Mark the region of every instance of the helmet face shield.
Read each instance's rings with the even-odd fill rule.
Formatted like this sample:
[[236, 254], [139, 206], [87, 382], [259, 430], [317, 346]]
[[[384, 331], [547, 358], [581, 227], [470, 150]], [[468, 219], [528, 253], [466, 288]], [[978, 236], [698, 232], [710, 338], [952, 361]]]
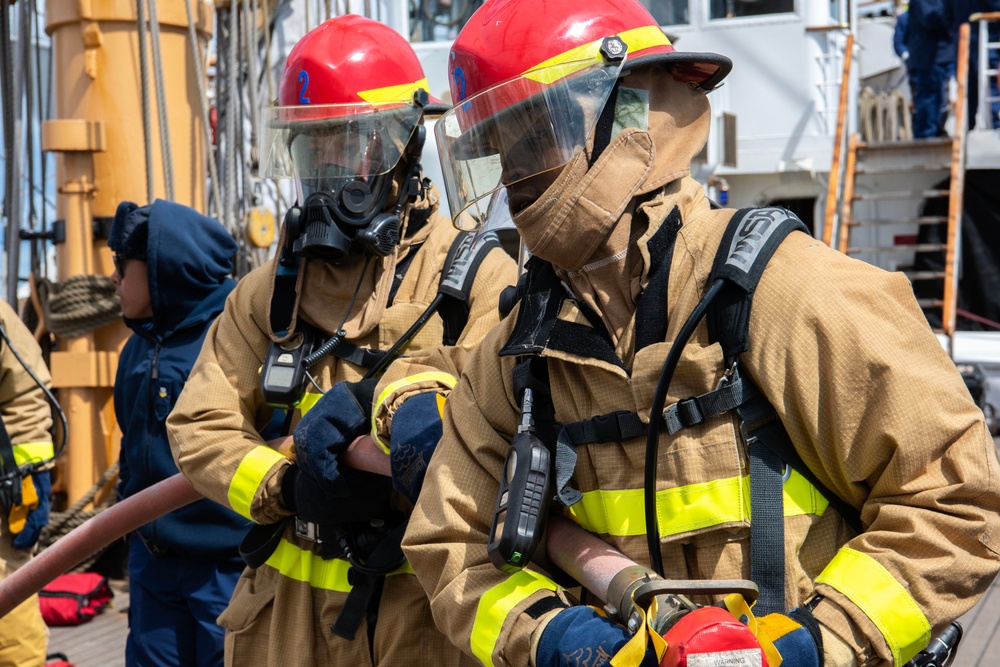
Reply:
[[271, 178], [296, 178], [307, 195], [316, 190], [338, 191], [336, 185], [343, 180], [365, 180], [392, 172], [402, 156], [419, 121], [422, 110], [414, 105], [394, 103], [383, 105], [358, 104], [268, 107], [263, 110], [262, 153], [262, 175]]
[[489, 196], [501, 188], [511, 186], [543, 173], [559, 169], [585, 148], [593, 135], [599, 117], [620, 73], [622, 62], [607, 62], [597, 58], [581, 61], [571, 61], [534, 69], [517, 78], [506, 81], [458, 103], [439, 120], [434, 130], [441, 158], [446, 191], [456, 228], [466, 230], [476, 229], [488, 219]]

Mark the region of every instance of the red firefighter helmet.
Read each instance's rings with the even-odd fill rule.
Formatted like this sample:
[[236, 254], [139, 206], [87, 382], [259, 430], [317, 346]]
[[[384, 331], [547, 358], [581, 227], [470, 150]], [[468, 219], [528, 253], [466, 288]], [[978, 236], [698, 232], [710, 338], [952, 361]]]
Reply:
[[717, 54], [677, 52], [648, 11], [636, 0], [487, 0], [473, 15], [455, 40], [449, 56], [448, 73], [454, 107], [438, 121], [435, 132], [443, 164], [445, 186], [456, 226], [467, 228], [482, 224], [487, 214], [485, 204], [478, 204], [500, 188], [563, 165], [586, 146], [618, 79], [630, 70], [658, 64], [667, 67], [674, 78], [707, 92], [717, 86], [733, 67], [729, 59]]
[[[390, 176], [405, 151], [428, 104], [442, 104], [428, 96], [429, 86], [421, 65], [407, 40], [386, 25], [358, 15], [344, 15], [325, 21], [300, 39], [290, 52], [281, 77], [277, 104], [263, 109], [262, 172], [267, 177], [293, 177], [298, 183], [300, 203], [314, 190], [336, 190], [337, 181], [347, 178], [367, 180], [386, 174]], [[362, 211], [347, 211], [358, 216]]]

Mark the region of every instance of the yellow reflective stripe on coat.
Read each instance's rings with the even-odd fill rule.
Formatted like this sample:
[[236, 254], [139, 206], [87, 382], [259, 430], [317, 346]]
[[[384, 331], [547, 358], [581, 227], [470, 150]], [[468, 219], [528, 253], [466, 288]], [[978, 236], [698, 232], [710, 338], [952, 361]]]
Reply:
[[449, 389], [453, 389], [457, 383], [457, 378], [447, 373], [436, 371], [428, 371], [405, 377], [387, 385], [379, 395], [372, 409], [371, 427], [371, 434], [373, 439], [386, 454], [390, 453], [389, 447], [377, 438], [377, 427], [375, 419], [382, 406], [394, 393], [407, 386], [429, 381], [436, 381]]
[[893, 653], [894, 663], [897, 667], [907, 662], [930, 642], [931, 627], [925, 615], [903, 585], [894, 578], [884, 566], [870, 556], [854, 549], [843, 547], [816, 579], [816, 583], [826, 584], [836, 589], [847, 597], [863, 611], [879, 629]]
[[54, 459], [54, 447], [52, 441], [39, 441], [37, 442], [28, 442], [13, 445], [13, 454], [15, 462], [18, 466], [28, 464], [40, 463]]
[[480, 599], [473, 624], [470, 642], [473, 653], [484, 665], [492, 665], [492, 656], [507, 616], [513, 608], [539, 590], [555, 591], [557, 587], [553, 581], [537, 573], [522, 570], [513, 574], [502, 583], [488, 590]]
[[[347, 577], [351, 567], [348, 561], [336, 558], [327, 560], [311, 551], [300, 548], [283, 538], [279, 543], [276, 549], [265, 563], [284, 576], [297, 581], [307, 583], [314, 588], [346, 593], [353, 589]], [[407, 562], [386, 576], [402, 574], [413, 574], [413, 570]]]
[[[658, 522], [662, 537], [750, 519], [750, 492], [748, 475], [729, 478], [657, 491]], [[624, 490], [599, 490], [584, 492], [581, 501], [571, 507], [570, 512], [582, 526], [595, 533], [619, 536], [634, 536], [645, 535], [644, 493], [642, 489]], [[784, 485], [784, 516], [810, 514], [821, 516], [828, 505], [827, 501], [804, 477], [793, 471]]]
[[250, 511], [251, 504], [264, 477], [277, 461], [286, 459], [281, 453], [267, 446], [261, 445], [256, 447], [247, 454], [240, 463], [229, 485], [227, 496], [232, 509], [246, 518], [251, 518]]

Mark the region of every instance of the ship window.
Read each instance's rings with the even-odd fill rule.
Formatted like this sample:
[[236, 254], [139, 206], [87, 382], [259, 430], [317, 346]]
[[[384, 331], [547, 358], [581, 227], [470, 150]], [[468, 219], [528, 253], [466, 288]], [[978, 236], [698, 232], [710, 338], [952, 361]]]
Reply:
[[640, 0], [643, 5], [647, 8], [658, 24], [662, 26], [671, 25], [683, 25], [689, 23], [689, 0]]
[[784, 13], [794, 13], [794, 0], [710, 0], [710, 19], [722, 19], [757, 16]]

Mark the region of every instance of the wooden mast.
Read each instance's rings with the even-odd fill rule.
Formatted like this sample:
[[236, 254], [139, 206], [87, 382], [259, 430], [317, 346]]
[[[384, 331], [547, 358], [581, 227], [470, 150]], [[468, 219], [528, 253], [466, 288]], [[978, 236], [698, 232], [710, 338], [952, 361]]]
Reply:
[[[57, 229], [64, 231], [64, 239], [56, 244], [59, 281], [78, 275], [111, 275], [113, 268], [105, 238], [119, 201], [126, 200], [147, 204], [146, 145], [152, 154], [154, 196], [164, 197], [164, 162], [160, 136], [153, 60], [147, 73], [151, 127], [147, 136], [143, 130], [137, 6], [133, 0], [47, 0], [46, 31], [52, 38], [55, 117], [42, 125], [42, 149], [56, 153]], [[61, 338], [50, 360], [52, 376], [69, 423], [67, 451], [60, 464], [61, 487], [70, 503], [82, 496], [117, 457], [120, 437], [113, 414], [112, 392], [119, 350], [130, 332], [119, 322], [80, 336]], [[172, 160], [174, 201], [205, 211], [206, 146], [199, 108], [199, 92], [184, 0], [157, 3], [161, 58]], [[214, 9], [211, 0], [191, 0], [201, 53], [211, 35]], [[150, 38], [149, 51], [157, 47]]]

